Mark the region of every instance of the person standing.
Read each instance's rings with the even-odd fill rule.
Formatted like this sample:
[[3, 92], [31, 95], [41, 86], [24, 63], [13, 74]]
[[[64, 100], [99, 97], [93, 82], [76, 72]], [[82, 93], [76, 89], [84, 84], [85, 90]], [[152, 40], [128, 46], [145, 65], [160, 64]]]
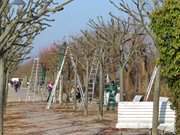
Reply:
[[78, 102], [81, 102], [81, 99], [80, 88], [81, 87], [77, 86], [76, 95], [76, 100], [78, 100]]
[[109, 85], [106, 89], [106, 92], [109, 92], [108, 104], [107, 105], [107, 109], [108, 111], [111, 106], [113, 111], [114, 109], [115, 111], [116, 102], [115, 98], [118, 90], [117, 91], [117, 86], [113, 80], [110, 85], [109, 83]]
[[19, 86], [19, 82], [18, 81], [14, 81], [14, 86], [15, 92], [18, 92]]
[[48, 94], [47, 103], [49, 101], [53, 87], [53, 83], [50, 81], [48, 84], [47, 88], [48, 90]]

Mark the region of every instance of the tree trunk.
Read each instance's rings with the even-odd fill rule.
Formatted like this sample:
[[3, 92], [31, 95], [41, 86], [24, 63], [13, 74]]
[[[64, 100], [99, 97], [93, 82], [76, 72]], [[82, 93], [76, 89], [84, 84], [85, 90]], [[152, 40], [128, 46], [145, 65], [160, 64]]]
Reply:
[[4, 84], [3, 88], [4, 90], [3, 95], [4, 93], [3, 98], [4, 96], [4, 102], [3, 100], [4, 104], [4, 114], [6, 111], [7, 98], [8, 94], [8, 78], [9, 74], [7, 70], [4, 72]]
[[104, 96], [104, 71], [102, 63], [100, 63], [99, 79], [99, 120], [102, 120], [103, 118], [103, 110]]
[[4, 82], [5, 77], [4, 72], [4, 59], [2, 58], [0, 58], [0, 116], [1, 114], [0, 119], [0, 134], [3, 135], [3, 123], [4, 109], [4, 96], [3, 98], [4, 92], [4, 87], [5, 85], [4, 84], [5, 80]]
[[158, 66], [157, 72], [155, 80], [154, 97], [153, 95], [153, 114], [152, 129], [152, 135], [158, 135], [158, 130], [157, 128], [159, 124], [159, 119], [158, 121], [159, 113], [159, 103], [160, 89], [160, 66]]
[[84, 112], [87, 117], [88, 114], [88, 82], [89, 76], [88, 78], [89, 70], [89, 63], [87, 58], [86, 65], [86, 77], [85, 81], [86, 79], [85, 84], [85, 112]]
[[121, 65], [120, 68], [120, 101], [124, 101], [124, 91], [123, 78], [123, 69]]

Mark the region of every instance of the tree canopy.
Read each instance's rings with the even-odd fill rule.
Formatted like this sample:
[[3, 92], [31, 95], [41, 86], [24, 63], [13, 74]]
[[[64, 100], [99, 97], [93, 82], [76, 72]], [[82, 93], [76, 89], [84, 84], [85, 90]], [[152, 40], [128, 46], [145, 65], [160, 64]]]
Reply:
[[152, 19], [151, 27], [157, 39], [157, 44], [159, 48], [160, 52], [160, 58], [159, 63], [160, 63], [162, 67], [161, 72], [164, 77], [165, 77], [173, 95], [173, 99], [175, 110], [176, 108], [176, 112], [177, 122], [176, 120], [177, 134], [179, 134], [180, 132], [180, 128], [179, 130], [180, 124], [179, 118], [180, 112], [180, 62], [180, 1], [178, 0], [166, 0], [160, 9], [158, 9], [152, 13], [151, 19]]
[[169, 86], [171, 87], [174, 94], [179, 101], [180, 99], [180, 89], [179, 91], [180, 85], [180, 15], [179, 17], [180, 11], [180, 1], [178, 0], [166, 0], [163, 7], [160, 9], [153, 12], [152, 17], [152, 23], [151, 25], [154, 32], [156, 34], [158, 45], [160, 52], [160, 63], [162, 66], [162, 75], [167, 78]]

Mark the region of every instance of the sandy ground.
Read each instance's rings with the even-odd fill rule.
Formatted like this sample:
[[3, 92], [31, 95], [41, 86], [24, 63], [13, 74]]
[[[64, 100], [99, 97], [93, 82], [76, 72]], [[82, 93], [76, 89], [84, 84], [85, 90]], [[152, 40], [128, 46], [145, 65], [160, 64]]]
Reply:
[[82, 110], [78, 109], [77, 111], [73, 111], [73, 108], [71, 103], [65, 105], [53, 104], [50, 110], [45, 109], [47, 102], [24, 102], [25, 97], [24, 96], [26, 92], [22, 89], [17, 93], [12, 89], [10, 89], [8, 97], [8, 103], [5, 116], [5, 135], [148, 135], [150, 134], [149, 130], [144, 129], [140, 130], [116, 129], [115, 126], [117, 119], [117, 115], [116, 117], [117, 112], [109, 111], [104, 111], [104, 119], [101, 121], [98, 120], [97, 111], [97, 104], [89, 104], [89, 112], [88, 116], [84, 116]]
[[88, 116], [84, 116], [82, 111], [73, 111], [72, 105], [69, 104], [65, 106], [61, 106], [57, 104], [53, 106], [50, 110], [45, 109], [46, 103], [42, 103], [38, 102], [34, 103], [30, 102], [26, 103], [21, 103], [15, 102], [13, 103], [8, 103], [5, 119], [5, 135], [147, 135], [150, 133], [146, 130], [142, 130], [141, 132], [134, 131], [120, 130], [114, 128], [116, 123], [116, 113], [111, 111], [107, 112], [105, 112], [104, 116], [104, 120], [100, 121], [99, 121], [95, 111], [94, 110], [94, 105], [90, 105], [90, 111]]

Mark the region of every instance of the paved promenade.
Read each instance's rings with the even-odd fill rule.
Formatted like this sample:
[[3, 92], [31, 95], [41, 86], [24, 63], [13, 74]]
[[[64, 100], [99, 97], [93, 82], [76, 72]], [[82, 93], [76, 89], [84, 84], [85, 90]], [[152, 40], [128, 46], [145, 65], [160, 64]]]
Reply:
[[22, 87], [16, 92], [10, 85], [9, 87], [8, 96], [8, 100], [6, 101], [11, 102], [19, 102], [23, 101], [21, 102], [28, 101], [46, 101], [47, 97], [47, 95], [45, 95], [46, 92], [45, 89], [43, 93], [38, 92], [40, 93], [38, 94], [34, 94], [34, 92], [32, 92], [26, 93], [28, 92], [28, 88], [24, 88]]
[[46, 109], [47, 102], [25, 102], [27, 89], [21, 89], [16, 93], [14, 89], [10, 88], [9, 90], [8, 101], [5, 117], [5, 135], [149, 135], [149, 130], [141, 130], [143, 131], [135, 130], [121, 130], [114, 128], [117, 120], [117, 114], [115, 110], [115, 112], [109, 111], [104, 111], [104, 119], [101, 121], [98, 120], [97, 109], [98, 104], [89, 104], [89, 112], [88, 116], [84, 116], [82, 110], [73, 111], [73, 107], [71, 103], [61, 105], [59, 104], [53, 104], [49, 110]]

